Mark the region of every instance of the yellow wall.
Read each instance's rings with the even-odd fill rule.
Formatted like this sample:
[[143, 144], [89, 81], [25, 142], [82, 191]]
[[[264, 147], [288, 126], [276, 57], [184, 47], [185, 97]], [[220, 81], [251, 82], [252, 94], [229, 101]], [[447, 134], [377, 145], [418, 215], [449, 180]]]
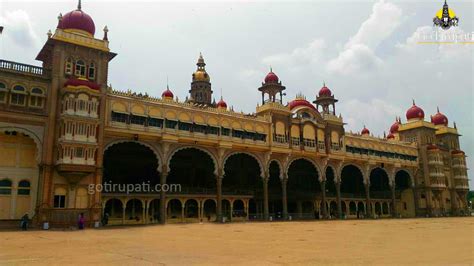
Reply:
[[[401, 194], [401, 199], [397, 206], [398, 213], [404, 217], [414, 217], [415, 215], [415, 211], [414, 200], [413, 191], [410, 189], [405, 189]], [[406, 203], [406, 211], [404, 208], [404, 203]]]

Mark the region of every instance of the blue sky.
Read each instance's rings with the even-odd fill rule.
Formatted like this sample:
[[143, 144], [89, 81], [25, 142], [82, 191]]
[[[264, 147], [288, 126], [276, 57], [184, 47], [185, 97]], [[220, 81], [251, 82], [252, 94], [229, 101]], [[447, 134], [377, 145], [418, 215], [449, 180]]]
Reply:
[[[108, 25], [111, 49], [119, 54], [110, 64], [109, 81], [116, 89], [142, 91], [158, 97], [165, 88], [167, 76], [173, 92], [182, 100], [187, 95], [198, 54], [202, 52], [207, 64], [216, 100], [220, 97], [221, 88], [226, 102], [237, 111], [253, 112], [260, 98], [257, 89], [271, 66], [287, 88], [287, 102], [300, 92], [312, 101], [324, 80], [339, 100], [336, 110], [341, 113], [347, 125], [346, 130], [360, 131], [364, 124], [376, 135], [382, 135], [399, 115], [405, 122], [405, 112], [411, 105], [412, 99], [425, 110], [427, 121], [437, 106], [448, 116], [450, 125], [455, 121], [461, 134], [461, 144], [468, 156], [468, 167], [474, 169], [474, 138], [473, 77], [474, 45], [420, 45], [413, 41], [414, 33], [433, 31], [432, 18], [441, 7], [444, 1], [268, 1], [101, 1], [83, 0], [82, 9], [92, 16], [96, 25], [96, 37], [101, 39], [103, 26]], [[0, 57], [26, 63], [39, 64], [33, 60], [45, 40], [48, 29], [54, 30], [59, 12], [66, 13], [76, 7], [77, 1], [0, 1], [0, 20], [6, 27], [0, 41]], [[449, 31], [474, 33], [474, 1], [451, 1], [447, 2], [460, 19], [460, 26]]]

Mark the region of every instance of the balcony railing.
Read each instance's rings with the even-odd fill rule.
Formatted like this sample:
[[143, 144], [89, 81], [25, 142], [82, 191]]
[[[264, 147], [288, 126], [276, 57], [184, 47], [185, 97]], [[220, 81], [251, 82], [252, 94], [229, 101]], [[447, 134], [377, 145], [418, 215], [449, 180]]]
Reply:
[[14, 62], [0, 59], [0, 69], [5, 70], [7, 70], [20, 73], [28, 74], [38, 76], [48, 77], [50, 76], [50, 72], [42, 67], [24, 64]]

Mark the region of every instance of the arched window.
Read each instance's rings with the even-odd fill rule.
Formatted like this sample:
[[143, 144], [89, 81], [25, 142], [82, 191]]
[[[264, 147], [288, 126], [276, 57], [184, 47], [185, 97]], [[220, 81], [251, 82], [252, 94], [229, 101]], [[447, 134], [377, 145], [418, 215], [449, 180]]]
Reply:
[[7, 95], [8, 89], [7, 89], [5, 84], [0, 82], [0, 103], [5, 103], [7, 99]]
[[15, 85], [17, 86], [14, 86], [11, 92], [10, 103], [11, 104], [13, 105], [24, 106], [26, 101], [26, 96], [27, 94], [25, 88], [19, 85]]
[[76, 61], [75, 70], [75, 76], [80, 77], [85, 77], [86, 75], [86, 67], [84, 61], [80, 60], [78, 60]]
[[30, 99], [30, 106], [33, 107], [38, 108], [42, 108], [44, 103], [44, 93], [42, 89], [38, 88], [34, 88], [31, 90]]
[[61, 187], [57, 187], [54, 191], [54, 208], [65, 208], [66, 192], [67, 192], [65, 188]]
[[92, 80], [96, 79], [95, 78], [95, 72], [96, 74], [95, 64], [93, 63], [92, 62], [89, 66], [88, 78]]
[[65, 64], [65, 74], [68, 75], [72, 75], [73, 67], [73, 62], [72, 58], [69, 57], [66, 61]]
[[19, 182], [18, 189], [18, 195], [30, 195], [30, 182], [26, 180], [23, 180]]
[[0, 180], [0, 195], [10, 195], [11, 193], [12, 187], [12, 183], [11, 181], [7, 179], [2, 179], [4, 180]]

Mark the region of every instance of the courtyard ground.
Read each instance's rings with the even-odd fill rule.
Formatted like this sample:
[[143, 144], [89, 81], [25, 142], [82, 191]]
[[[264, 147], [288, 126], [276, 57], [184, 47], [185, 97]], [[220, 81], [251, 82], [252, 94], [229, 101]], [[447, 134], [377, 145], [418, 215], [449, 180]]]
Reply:
[[348, 264], [380, 265], [384, 264], [401, 265], [454, 265], [474, 265], [474, 218], [458, 218], [359, 220], [299, 222], [246, 223], [220, 224], [187, 224], [121, 227], [67, 231], [0, 231], [0, 265], [37, 264], [132, 264], [136, 265], [177, 264], [185, 265], [196, 264], [256, 264], [260, 265], [277, 264], [309, 264], [313, 265]]

